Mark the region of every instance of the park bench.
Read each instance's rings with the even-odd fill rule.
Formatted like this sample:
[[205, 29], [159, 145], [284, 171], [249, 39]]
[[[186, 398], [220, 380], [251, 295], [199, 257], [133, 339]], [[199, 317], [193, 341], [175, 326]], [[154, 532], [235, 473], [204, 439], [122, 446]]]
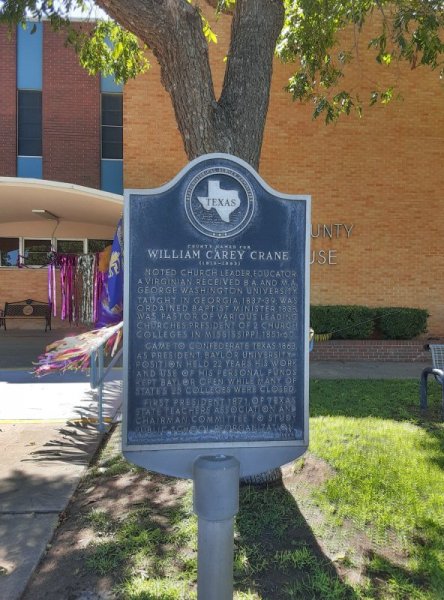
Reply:
[[6, 321], [9, 319], [45, 319], [45, 333], [48, 329], [51, 330], [51, 304], [46, 302], [30, 299], [25, 300], [12, 302], [6, 302], [3, 313], [0, 317], [0, 321], [6, 332]]
[[421, 409], [427, 409], [427, 379], [429, 375], [433, 375], [436, 381], [441, 385], [442, 391], [442, 415], [444, 419], [444, 344], [429, 344], [429, 348], [431, 352], [433, 366], [425, 368], [421, 374], [420, 387], [420, 403]]

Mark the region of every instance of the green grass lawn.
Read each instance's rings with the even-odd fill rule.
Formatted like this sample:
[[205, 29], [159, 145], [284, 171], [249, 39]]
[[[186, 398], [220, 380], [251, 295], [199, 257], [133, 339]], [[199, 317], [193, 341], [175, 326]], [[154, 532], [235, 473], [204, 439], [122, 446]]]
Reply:
[[[402, 565], [376, 553], [370, 557], [367, 567], [369, 579], [367, 598], [420, 599], [443, 599], [444, 593], [444, 428], [440, 420], [440, 390], [438, 385], [431, 384], [431, 407], [426, 419], [418, 409], [418, 384], [414, 381], [378, 381], [318, 382], [312, 384], [311, 451], [331, 465], [337, 472], [315, 495], [323, 510], [332, 512], [332, 518], [339, 527], [346, 520], [350, 520], [383, 548], [391, 544], [397, 552], [402, 551], [406, 557]], [[386, 582], [372, 592], [372, 578]]]
[[[430, 411], [422, 416], [418, 408], [418, 381], [311, 381], [310, 455], [286, 470], [285, 485], [266, 489], [241, 487], [240, 510], [236, 524], [234, 569], [236, 598], [240, 600], [297, 599], [302, 600], [444, 600], [444, 427], [440, 420], [440, 387], [433, 382], [429, 386]], [[122, 516], [92, 508], [85, 517], [99, 536], [86, 550], [87, 568], [96, 573], [113, 577], [113, 584], [123, 600], [187, 600], [195, 597], [196, 561], [196, 521], [192, 512], [191, 489], [189, 485], [172, 503], [162, 508], [152, 497]], [[131, 469], [117, 454], [115, 448], [106, 450], [87, 485], [94, 481], [98, 485]], [[160, 491], [164, 478], [153, 476]], [[325, 469], [323, 478], [317, 477], [317, 467]]]

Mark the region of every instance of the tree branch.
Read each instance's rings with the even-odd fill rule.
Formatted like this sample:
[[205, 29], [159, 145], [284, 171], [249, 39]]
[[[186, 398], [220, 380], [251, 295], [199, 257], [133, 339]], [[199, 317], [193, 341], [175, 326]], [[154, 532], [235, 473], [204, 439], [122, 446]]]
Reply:
[[277, 39], [282, 29], [284, 20], [284, 9], [282, 0], [237, 0], [232, 25], [231, 40], [224, 82], [219, 104], [225, 114], [226, 121], [229, 125], [235, 145], [232, 149], [233, 153], [243, 158], [256, 167], [258, 166], [266, 117], [268, 109], [274, 53]]
[[208, 53], [208, 46], [203, 31], [199, 9], [184, 0], [97, 0], [98, 4], [123, 26], [136, 34], [138, 38], [149, 46], [160, 65], [162, 82], [171, 97], [178, 125], [188, 157], [193, 158], [203, 153], [215, 150], [207, 140], [213, 137], [209, 131], [213, 126], [213, 120], [216, 103]]
[[190, 159], [209, 152], [228, 152], [238, 156], [258, 168], [265, 122], [268, 108], [275, 45], [283, 25], [284, 15], [283, 0], [237, 0], [232, 23], [231, 41], [222, 93], [219, 102], [216, 102], [209, 60], [207, 42], [203, 33], [199, 9], [185, 0], [97, 0], [98, 4], [122, 25], [131, 31], [151, 48], [161, 67], [162, 83], [171, 96], [177, 123], [183, 139], [185, 149]]

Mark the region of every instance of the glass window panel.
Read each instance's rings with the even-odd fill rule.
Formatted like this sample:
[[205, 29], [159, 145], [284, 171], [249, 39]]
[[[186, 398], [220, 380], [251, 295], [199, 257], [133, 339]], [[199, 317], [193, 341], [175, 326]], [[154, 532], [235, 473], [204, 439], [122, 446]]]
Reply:
[[36, 140], [30, 139], [26, 139], [22, 138], [19, 143], [18, 152], [19, 156], [42, 156], [42, 146], [40, 138]]
[[19, 117], [17, 130], [20, 137], [27, 136], [33, 137], [32, 136], [36, 137], [41, 135], [41, 122], [37, 121], [36, 119], [28, 118], [28, 116]]
[[18, 90], [18, 155], [25, 156], [42, 156], [42, 95], [41, 91], [29, 90]]
[[63, 240], [57, 239], [57, 252], [65, 254], [84, 254], [84, 244], [83, 240]]
[[39, 139], [41, 131], [40, 125], [32, 124], [34, 123], [28, 124], [20, 123], [18, 127], [18, 132], [19, 138], [30, 138]]
[[105, 143], [107, 142], [122, 143], [123, 139], [122, 128], [114, 127], [102, 127], [102, 139]]
[[122, 128], [112, 127], [102, 127], [102, 158], [117, 159], [121, 159], [123, 156], [123, 132]]
[[122, 159], [122, 144], [118, 143], [111, 143], [102, 143], [102, 158], [107, 159]]
[[18, 90], [18, 102], [19, 108], [34, 109], [41, 109], [42, 103], [42, 96], [40, 90]]
[[0, 266], [17, 266], [18, 262], [19, 254], [19, 238], [0, 238]]
[[23, 122], [32, 123], [37, 123], [41, 122], [42, 118], [41, 91], [33, 92], [18, 90], [19, 98], [23, 93], [35, 95], [35, 101], [32, 105], [22, 104], [19, 105], [19, 113]]
[[112, 245], [113, 240], [88, 239], [88, 252], [91, 253], [102, 252], [107, 246]]
[[123, 94], [102, 94], [102, 158], [115, 159], [122, 159], [123, 155]]
[[118, 126], [122, 127], [122, 113], [119, 111], [106, 111], [102, 113], [102, 125], [114, 126]]
[[102, 94], [102, 125], [123, 126], [123, 94]]
[[32, 265], [37, 266], [47, 265], [48, 264], [51, 251], [51, 240], [47, 239], [39, 240], [34, 240], [24, 239], [24, 264], [28, 266]]
[[[117, 130], [117, 133], [107, 131], [102, 139], [102, 158], [123, 158], [123, 145], [121, 137], [121, 129], [119, 134], [119, 130]], [[116, 128], [102, 127], [102, 130], [107, 129], [114, 129]]]
[[103, 105], [103, 110], [120, 110], [122, 107], [122, 93], [102, 93]]

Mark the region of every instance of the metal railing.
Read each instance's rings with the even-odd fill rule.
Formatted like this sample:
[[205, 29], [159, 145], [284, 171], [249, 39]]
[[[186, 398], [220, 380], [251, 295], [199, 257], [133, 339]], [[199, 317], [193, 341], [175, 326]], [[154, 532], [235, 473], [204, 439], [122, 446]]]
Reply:
[[422, 410], [426, 410], [428, 405], [427, 396], [427, 380], [429, 375], [433, 375], [436, 381], [441, 385], [442, 391], [442, 417], [444, 421], [444, 345], [438, 344], [430, 344], [429, 347], [432, 353], [433, 366], [425, 368], [421, 374], [420, 385], [420, 406]]
[[90, 361], [90, 387], [97, 401], [98, 409], [98, 430], [102, 432], [106, 431], [106, 426], [103, 412], [103, 395], [105, 379], [108, 374], [123, 354], [123, 348], [120, 348], [112, 358], [109, 364], [105, 367], [105, 363], [104, 348], [107, 340], [104, 340], [101, 345], [91, 352]]

